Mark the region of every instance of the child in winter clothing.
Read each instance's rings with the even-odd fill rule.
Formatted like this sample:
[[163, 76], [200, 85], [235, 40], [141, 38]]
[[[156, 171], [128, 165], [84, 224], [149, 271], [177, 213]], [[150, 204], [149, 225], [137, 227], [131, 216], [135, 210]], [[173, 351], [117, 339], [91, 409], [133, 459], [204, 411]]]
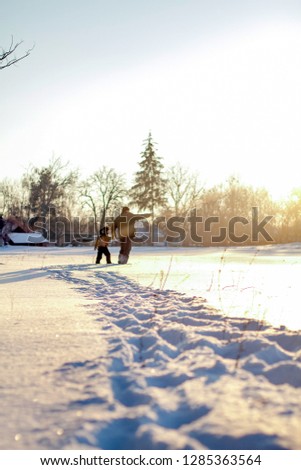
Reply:
[[102, 258], [103, 253], [106, 257], [107, 264], [111, 264], [111, 256], [110, 252], [108, 248], [108, 245], [111, 239], [108, 235], [109, 229], [108, 227], [102, 227], [104, 228], [100, 229], [100, 233], [95, 242], [94, 249], [94, 250], [98, 250], [96, 259], [95, 263], [99, 265]]

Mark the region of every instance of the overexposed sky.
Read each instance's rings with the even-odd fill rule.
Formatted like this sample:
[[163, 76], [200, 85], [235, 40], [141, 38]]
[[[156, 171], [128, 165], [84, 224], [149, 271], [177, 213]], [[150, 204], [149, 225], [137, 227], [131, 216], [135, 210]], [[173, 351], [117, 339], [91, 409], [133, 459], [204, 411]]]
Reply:
[[84, 177], [105, 164], [130, 177], [137, 170], [143, 141], [151, 130], [164, 164], [168, 166], [178, 162], [199, 172], [201, 180], [209, 185], [222, 182], [233, 173], [249, 184], [268, 187], [274, 197], [285, 195], [291, 188], [300, 186], [298, 170], [301, 151], [301, 3], [296, 0], [110, 0], [88, 0], [84, 2], [76, 0], [1, 0], [0, 46], [8, 48], [12, 34], [16, 41], [24, 40], [19, 53], [35, 44], [32, 54], [18, 65], [0, 71], [0, 148], [1, 162], [0, 177], [18, 178], [29, 164], [45, 166], [52, 156], [60, 156], [74, 167], [79, 167]]

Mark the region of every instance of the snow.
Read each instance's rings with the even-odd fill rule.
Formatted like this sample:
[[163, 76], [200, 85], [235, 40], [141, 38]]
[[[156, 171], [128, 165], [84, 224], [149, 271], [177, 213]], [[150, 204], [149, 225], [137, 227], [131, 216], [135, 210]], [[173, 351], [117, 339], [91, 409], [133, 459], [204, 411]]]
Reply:
[[44, 237], [43, 237], [41, 233], [37, 232], [21, 233], [15, 232], [11, 232], [7, 234], [9, 239], [15, 244], [31, 244], [42, 243], [46, 243], [49, 241]]
[[[301, 244], [259, 247], [226, 248], [133, 247], [128, 265], [95, 265], [95, 253], [92, 247], [2, 247], [0, 253], [1, 334], [0, 391], [0, 449], [60, 449], [183, 449], [282, 449], [301, 450], [301, 330], [299, 291]], [[111, 249], [113, 264], [117, 261], [118, 248]]]

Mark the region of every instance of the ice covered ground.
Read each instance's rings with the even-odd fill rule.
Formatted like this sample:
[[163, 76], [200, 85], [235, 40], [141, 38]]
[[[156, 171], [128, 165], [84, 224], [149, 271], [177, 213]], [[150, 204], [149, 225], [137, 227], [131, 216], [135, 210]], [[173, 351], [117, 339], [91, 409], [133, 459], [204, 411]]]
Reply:
[[[1, 335], [0, 390], [0, 449], [301, 449], [301, 330], [299, 294], [301, 262], [301, 244], [252, 248], [134, 248], [128, 265], [94, 265], [95, 255], [92, 248], [42, 248], [2, 247], [0, 254]], [[112, 248], [113, 262], [117, 260], [118, 248]]]

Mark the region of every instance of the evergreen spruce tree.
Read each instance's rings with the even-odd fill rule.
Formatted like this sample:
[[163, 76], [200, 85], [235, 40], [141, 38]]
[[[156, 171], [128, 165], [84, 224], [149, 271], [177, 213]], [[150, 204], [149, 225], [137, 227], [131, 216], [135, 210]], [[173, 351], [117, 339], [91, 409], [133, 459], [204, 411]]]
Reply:
[[131, 203], [136, 205], [139, 210], [149, 210], [152, 215], [152, 220], [154, 217], [154, 212], [156, 207], [161, 207], [165, 205], [167, 201], [165, 196], [166, 180], [163, 176], [163, 165], [161, 162], [161, 158], [157, 155], [151, 132], [150, 132], [147, 139], [144, 141], [145, 147], [144, 151], [141, 153], [140, 170], [136, 172], [134, 183], [129, 193], [131, 199]]

